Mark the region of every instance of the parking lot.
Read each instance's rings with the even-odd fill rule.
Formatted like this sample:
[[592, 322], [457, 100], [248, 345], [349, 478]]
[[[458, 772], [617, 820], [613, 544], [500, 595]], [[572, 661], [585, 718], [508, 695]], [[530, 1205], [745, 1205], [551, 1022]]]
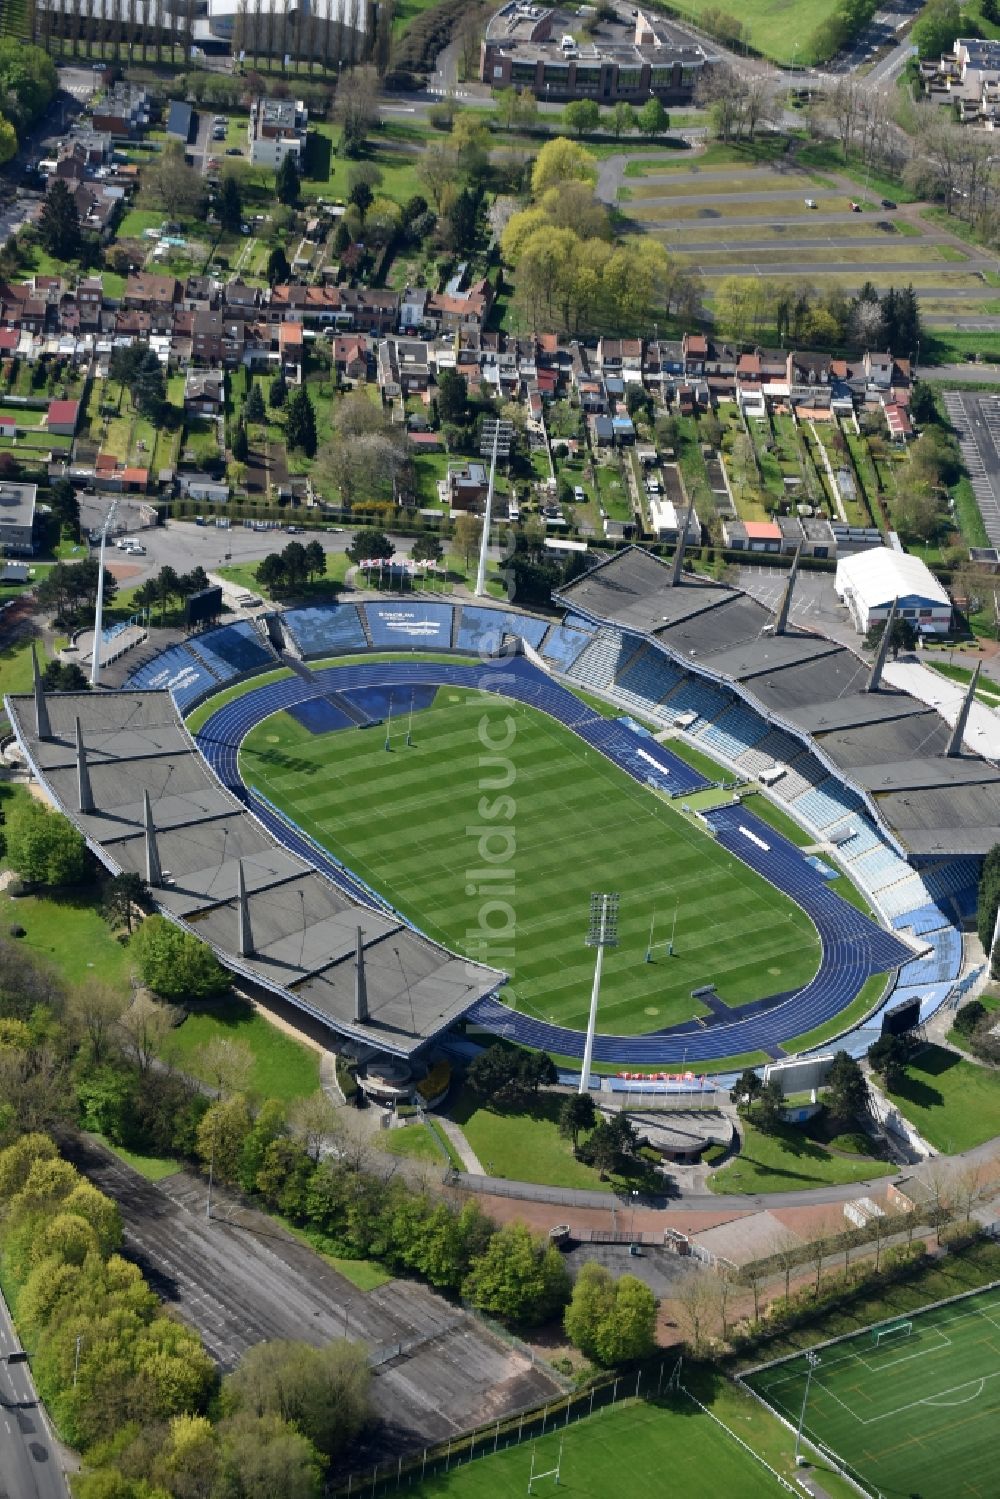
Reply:
[[[805, 628], [817, 630], [850, 646], [857, 647], [859, 639], [846, 609], [838, 603], [834, 585], [834, 573], [800, 571], [794, 588], [790, 616], [792, 622]], [[772, 610], [776, 610], [782, 599], [788, 579], [788, 568], [756, 564], [739, 568], [738, 586]]]
[[1000, 396], [988, 393], [948, 391], [943, 394], [946, 411], [959, 439], [963, 458], [991, 545], [1000, 547]]

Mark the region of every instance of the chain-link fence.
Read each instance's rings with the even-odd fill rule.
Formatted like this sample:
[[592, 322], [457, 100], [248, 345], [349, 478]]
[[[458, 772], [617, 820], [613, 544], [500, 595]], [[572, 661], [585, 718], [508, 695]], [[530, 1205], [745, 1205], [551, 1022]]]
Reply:
[[376, 1499], [416, 1485], [428, 1478], [559, 1430], [621, 1402], [654, 1398], [666, 1392], [680, 1363], [675, 1355], [623, 1375], [609, 1375], [581, 1390], [492, 1423], [463, 1436], [381, 1464], [372, 1469], [354, 1474], [327, 1487], [329, 1499]]

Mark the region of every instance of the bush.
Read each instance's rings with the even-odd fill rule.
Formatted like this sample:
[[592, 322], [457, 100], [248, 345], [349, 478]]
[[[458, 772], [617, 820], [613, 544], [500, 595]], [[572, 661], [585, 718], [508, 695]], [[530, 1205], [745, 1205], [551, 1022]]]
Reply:
[[22, 926], [16, 923], [9, 926], [9, 934], [12, 938], [19, 939], [26, 936], [26, 929]]

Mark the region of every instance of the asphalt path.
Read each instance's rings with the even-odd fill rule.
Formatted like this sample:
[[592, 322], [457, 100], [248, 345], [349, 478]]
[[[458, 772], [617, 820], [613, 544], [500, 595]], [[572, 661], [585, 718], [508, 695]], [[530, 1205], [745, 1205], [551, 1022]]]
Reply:
[[29, 1364], [25, 1362], [10, 1363], [10, 1355], [21, 1349], [6, 1303], [0, 1295], [0, 1499], [69, 1499], [69, 1491], [55, 1442], [35, 1389]]
[[963, 458], [991, 546], [1000, 546], [1000, 398], [992, 394], [963, 393], [951, 390], [944, 392], [943, 398], [947, 413], [959, 439]]

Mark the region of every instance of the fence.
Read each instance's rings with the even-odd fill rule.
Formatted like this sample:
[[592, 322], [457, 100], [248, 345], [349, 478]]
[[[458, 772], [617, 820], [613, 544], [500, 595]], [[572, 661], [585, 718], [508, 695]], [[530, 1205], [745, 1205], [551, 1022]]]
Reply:
[[530, 1407], [457, 1438], [348, 1476], [344, 1481], [327, 1489], [330, 1499], [375, 1499], [418, 1484], [428, 1478], [552, 1433], [615, 1405], [645, 1398], [654, 1400], [666, 1390], [679, 1365], [678, 1359], [662, 1359], [656, 1364], [625, 1375], [609, 1376], [581, 1392], [567, 1394], [540, 1407]]

